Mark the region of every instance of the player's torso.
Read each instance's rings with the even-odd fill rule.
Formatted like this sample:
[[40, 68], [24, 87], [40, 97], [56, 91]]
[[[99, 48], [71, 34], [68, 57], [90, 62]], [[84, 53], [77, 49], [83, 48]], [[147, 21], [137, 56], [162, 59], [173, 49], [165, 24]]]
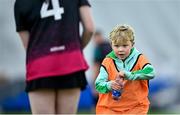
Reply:
[[[87, 69], [87, 65], [83, 56], [80, 42], [79, 29], [79, 23], [80, 19], [79, 8], [80, 7], [79, 2], [80, 0], [48, 0], [51, 2], [47, 3], [43, 0], [16, 0], [23, 3], [19, 4], [20, 11], [24, 18], [25, 24], [27, 24], [30, 35], [27, 52], [27, 72], [28, 80], [35, 79], [44, 76], [50, 76], [63, 75], [78, 71]], [[86, 0], [81, 0], [82, 2]]]
[[79, 13], [78, 0], [50, 0], [46, 4], [45, 0], [22, 0], [22, 5], [27, 6], [22, 9], [21, 7], [21, 11], [25, 18], [24, 17], [25, 25], [26, 23], [30, 32], [30, 37], [28, 47], [28, 59], [31, 60], [40, 57], [44, 55], [48, 55], [49, 53], [59, 51], [76, 50], [80, 48], [79, 25]]

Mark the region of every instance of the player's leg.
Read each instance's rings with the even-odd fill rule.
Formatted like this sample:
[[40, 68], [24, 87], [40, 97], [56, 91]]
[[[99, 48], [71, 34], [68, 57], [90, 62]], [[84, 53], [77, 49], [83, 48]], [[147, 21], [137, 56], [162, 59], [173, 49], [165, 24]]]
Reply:
[[55, 114], [55, 97], [56, 95], [55, 90], [45, 89], [40, 89], [38, 90], [32, 91], [28, 93], [30, 102], [31, 108], [33, 114]]
[[56, 105], [57, 112], [55, 113], [59, 114], [64, 113], [69, 114], [67, 113], [73, 114], [77, 113], [78, 104], [80, 95], [80, 88], [74, 88], [72, 89], [67, 89], [57, 90]]

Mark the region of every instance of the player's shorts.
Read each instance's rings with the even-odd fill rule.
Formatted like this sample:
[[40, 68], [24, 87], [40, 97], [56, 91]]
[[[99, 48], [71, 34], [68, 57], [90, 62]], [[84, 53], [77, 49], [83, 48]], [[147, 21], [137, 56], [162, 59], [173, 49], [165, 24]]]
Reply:
[[85, 72], [84, 71], [81, 71], [67, 75], [63, 76], [58, 76], [42, 78], [26, 82], [26, 87], [25, 91], [28, 92], [39, 89], [63, 89], [80, 88], [82, 90], [84, 90], [86, 88], [87, 82], [85, 75]]

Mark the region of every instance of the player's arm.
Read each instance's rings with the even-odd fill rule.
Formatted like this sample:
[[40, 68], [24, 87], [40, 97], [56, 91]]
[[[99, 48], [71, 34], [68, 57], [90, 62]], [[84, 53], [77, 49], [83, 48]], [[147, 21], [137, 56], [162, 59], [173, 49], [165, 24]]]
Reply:
[[92, 16], [91, 13], [90, 7], [88, 6], [81, 6], [80, 9], [80, 16], [83, 28], [82, 36], [82, 40], [81, 42], [83, 50], [89, 42], [95, 30], [95, 29]]
[[99, 73], [100, 66], [98, 62], [94, 62], [93, 65], [92, 70], [93, 68], [93, 78], [92, 78], [93, 80], [94, 82], [97, 77]]
[[27, 31], [19, 31], [18, 33], [20, 37], [22, 42], [25, 49], [27, 49], [29, 38], [29, 32]]
[[131, 72], [126, 71], [124, 72], [125, 76], [125, 79], [130, 80], [146, 80], [153, 79], [155, 75], [155, 72], [153, 66], [151, 64], [147, 64], [143, 69]]
[[98, 92], [101, 93], [106, 93], [110, 91], [111, 89], [111, 81], [108, 81], [108, 73], [107, 73], [105, 68], [102, 66], [100, 68], [100, 72], [96, 79], [95, 83], [95, 87]]

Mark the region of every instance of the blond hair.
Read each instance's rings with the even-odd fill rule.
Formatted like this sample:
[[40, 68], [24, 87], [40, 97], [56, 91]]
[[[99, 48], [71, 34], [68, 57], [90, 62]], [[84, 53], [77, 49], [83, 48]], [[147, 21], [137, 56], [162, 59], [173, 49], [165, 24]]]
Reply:
[[109, 35], [109, 40], [110, 38], [111, 42], [118, 43], [123, 44], [121, 43], [126, 43], [127, 41], [131, 41], [132, 44], [134, 44], [134, 40], [135, 36], [134, 34], [134, 30], [131, 26], [123, 24], [124, 25], [118, 25], [114, 27], [112, 31], [111, 31]]

